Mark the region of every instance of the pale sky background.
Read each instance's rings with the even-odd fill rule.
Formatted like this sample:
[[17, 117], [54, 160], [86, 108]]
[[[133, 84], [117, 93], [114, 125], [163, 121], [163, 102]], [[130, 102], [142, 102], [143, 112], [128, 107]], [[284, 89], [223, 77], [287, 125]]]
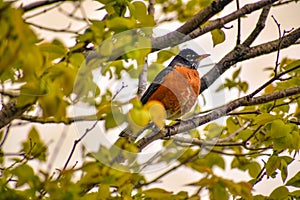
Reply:
[[[45, 126], [37, 125], [41, 136], [48, 145], [51, 166], [51, 170], [62, 167], [68, 156], [74, 141], [78, 138], [77, 127], [73, 125], [64, 129], [62, 125], [48, 125], [45, 129]], [[300, 4], [292, 3], [286, 6], [276, 8], [272, 8], [271, 12], [267, 20], [266, 27], [254, 43], [253, 45], [272, 40], [279, 38], [277, 27], [273, 20], [270, 16], [273, 15], [281, 25], [282, 30], [284, 29], [289, 30], [300, 26]], [[249, 93], [261, 85], [267, 80], [269, 72], [263, 72], [263, 68], [274, 66], [276, 54], [275, 53], [257, 58], [237, 64], [242, 67], [241, 79], [249, 82]], [[210, 34], [209, 33], [193, 41], [200, 45], [203, 50], [211, 55], [210, 62], [217, 62], [230, 50], [234, 47], [236, 38], [236, 22], [225, 25], [228, 27], [233, 25], [233, 28], [224, 30], [227, 40], [223, 43], [213, 47]], [[188, 170], [178, 170], [164, 178], [164, 183], [153, 185], [159, 187], [163, 185], [167, 190], [177, 192], [181, 190], [188, 190], [193, 191], [192, 187], [185, 187], [182, 185], [198, 180], [200, 175], [196, 175]], [[55, 12], [50, 12], [30, 20], [35, 23], [58, 29], [67, 27], [69, 23], [68, 19], [59, 13]], [[9, 136], [4, 146], [9, 152], [15, 152], [21, 141], [27, 137], [27, 133], [28, 127], [17, 127]], [[276, 187], [283, 184], [279, 175], [274, 179], [264, 180], [256, 185], [254, 189], [258, 193], [267, 195]], [[215, 173], [220, 176], [230, 178], [236, 181], [247, 180], [251, 179], [246, 172], [242, 172], [238, 170], [229, 170], [231, 162], [227, 162], [227, 169], [224, 171], [216, 168]], [[257, 11], [247, 17], [242, 19], [242, 41], [246, 38], [253, 28], [261, 11]], [[58, 35], [57, 33], [35, 29], [40, 36], [49, 40], [58, 37], [65, 41], [68, 46], [74, 44], [74, 38], [69, 34]], [[101, 12], [95, 12], [95, 10], [100, 5], [91, 1], [84, 3], [86, 12], [89, 17], [101, 19]], [[281, 51], [280, 57], [299, 58], [300, 45]], [[289, 166], [289, 175], [287, 180], [295, 174], [300, 169], [300, 165], [298, 159]], [[177, 23], [166, 23], [159, 26], [160, 28], [172, 31], [181, 25]], [[235, 10], [235, 3], [225, 8], [220, 17]], [[228, 101], [231, 97], [235, 97], [235, 91], [226, 91], [224, 100]], [[80, 152], [78, 148], [69, 165], [72, 166], [78, 159]], [[83, 26], [73, 21], [70, 26], [74, 31], [79, 29]], [[160, 171], [146, 174], [146, 177], [155, 177], [160, 174]], [[226, 72], [222, 77], [220, 81], [232, 73], [233, 69]], [[253, 1], [240, 1], [242, 6]], [[25, 5], [34, 0], [23, 0]], [[70, 11], [72, 8], [67, 5], [63, 7]], [[50, 166], [46, 165], [41, 167], [46, 169]], [[229, 161], [233, 158], [227, 157], [225, 158]], [[58, 151], [53, 152], [56, 147]], [[259, 162], [262, 163], [260, 157]], [[207, 91], [204, 95], [208, 94]]]

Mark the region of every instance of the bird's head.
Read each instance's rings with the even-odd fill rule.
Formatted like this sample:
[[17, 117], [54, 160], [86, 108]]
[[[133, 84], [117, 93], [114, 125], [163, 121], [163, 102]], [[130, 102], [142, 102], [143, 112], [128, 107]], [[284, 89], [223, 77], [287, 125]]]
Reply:
[[204, 54], [200, 55], [198, 54], [194, 51], [190, 49], [186, 48], [186, 49], [181, 50], [178, 55], [175, 56], [175, 57], [170, 64], [172, 66], [179, 63], [193, 69], [197, 69], [198, 67], [199, 62], [203, 59], [209, 56], [209, 54]]

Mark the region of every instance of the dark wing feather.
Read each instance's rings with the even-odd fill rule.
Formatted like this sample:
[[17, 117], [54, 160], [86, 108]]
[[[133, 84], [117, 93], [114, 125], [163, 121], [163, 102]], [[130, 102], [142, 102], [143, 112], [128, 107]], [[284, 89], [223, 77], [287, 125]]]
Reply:
[[164, 81], [164, 79], [167, 75], [168, 74], [174, 70], [174, 68], [170, 66], [168, 66], [157, 75], [151, 84], [147, 89], [143, 95], [141, 99], [142, 104], [146, 104], [148, 100], [151, 96], [156, 90]]

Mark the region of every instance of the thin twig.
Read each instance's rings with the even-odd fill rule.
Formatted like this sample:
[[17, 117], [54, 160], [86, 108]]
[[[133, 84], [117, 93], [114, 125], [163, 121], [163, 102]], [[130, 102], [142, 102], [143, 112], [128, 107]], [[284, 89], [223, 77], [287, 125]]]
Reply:
[[61, 171], [61, 172], [57, 178], [58, 180], [61, 177], [62, 173], [67, 167], [74, 153], [78, 143], [82, 141], [82, 140], [89, 132], [95, 128], [98, 122], [98, 119], [91, 127], [86, 129], [83, 135], [78, 139], [74, 141], [73, 146], [70, 153], [64, 166], [62, 170]]
[[277, 26], [278, 30], [278, 45], [277, 49], [278, 47], [276, 58], [274, 72], [275, 75], [273, 76], [276, 76], [278, 72], [279, 62], [280, 53], [280, 49], [282, 38], [283, 37], [281, 31], [281, 26], [273, 15], [270, 17], [272, 17]]
[[83, 6], [82, 5], [82, 1], [77, 2], [79, 3], [79, 6], [80, 10], [85, 22], [89, 25], [92, 23], [90, 21]]
[[[237, 36], [236, 45], [239, 45], [241, 41], [241, 17], [238, 17], [237, 20]], [[240, 7], [239, 0], [236, 0], [236, 6], [237, 10], [240, 10]]]
[[244, 123], [244, 125], [239, 128], [228, 136], [227, 137], [218, 139], [218, 141], [216, 142], [221, 143], [230, 141], [242, 131], [246, 129], [251, 123], [251, 121], [248, 121]]
[[1, 143], [0, 144], [0, 149], [2, 147], [6, 140], [8, 136], [10, 130], [11, 124], [9, 124], [6, 128], [6, 130], [2, 139]]
[[60, 2], [48, 8], [42, 10], [26, 17], [23, 19], [27, 20], [34, 17], [44, 14], [60, 6], [63, 2]]
[[257, 151], [245, 153], [231, 153], [218, 150], [214, 149], [211, 149], [204, 146], [204, 149], [205, 147], [208, 151], [224, 155], [229, 156], [241, 157], [242, 155], [243, 157], [246, 156], [254, 155], [256, 154], [260, 156], [270, 156], [270, 154], [265, 154], [261, 152], [264, 152], [264, 150]]
[[280, 52], [281, 47], [282, 39], [285, 35], [286, 34], [292, 31], [295, 28], [291, 28], [293, 29], [286, 31], [288, 30], [284, 30], [282, 34], [281, 27], [281, 25], [280, 24], [273, 15], [271, 16], [276, 24], [277, 25], [279, 38], [278, 39], [278, 48], [276, 58], [274, 72], [275, 75], [273, 76], [276, 76], [278, 72], [278, 68], [280, 64], [279, 62]]
[[59, 2], [62, 2], [66, 0], [42, 0], [44, 1], [40, 0], [42, 1], [37, 1], [24, 6], [22, 8], [24, 12], [27, 12], [32, 10], [35, 9], [45, 6]]
[[[83, 21], [85, 22], [86, 20], [84, 18], [76, 16], [75, 14], [75, 10], [72, 10], [72, 12], [69, 11], [69, 12], [60, 7], [58, 9], [59, 12], [68, 17], [78, 21]], [[74, 8], [78, 9], [77, 7]]]
[[79, 34], [79, 32], [84, 28], [82, 28], [77, 31], [72, 30], [68, 29], [71, 27], [71, 24], [70, 24], [65, 28], [58, 29], [47, 27], [33, 23], [34, 22], [25, 22], [28, 24], [37, 28], [48, 31], [55, 32], [64, 33]]
[[118, 95], [124, 88], [128, 87], [128, 85], [126, 85], [123, 81], [122, 84], [121, 88], [118, 89], [112, 98], [112, 100], [116, 100], [115, 99]]
[[277, 80], [284, 75], [297, 69], [300, 68], [300, 64], [299, 66], [296, 66], [280, 73], [273, 77], [262, 85], [249, 95], [250, 98], [254, 97], [257, 94], [273, 82]]
[[216, 140], [208, 141], [200, 139], [194, 138], [187, 138], [176, 136], [172, 136], [163, 138], [168, 140], [170, 139], [176, 142], [186, 143], [195, 145], [200, 146], [218, 146], [222, 147], [235, 146], [241, 146], [244, 144], [240, 142], [231, 142], [225, 143], [220, 142], [220, 143]]
[[263, 127], [261, 124], [260, 126], [256, 128], [253, 132], [243, 143], [246, 145], [247, 145], [247, 143], [250, 139], [254, 137], [254, 135]]

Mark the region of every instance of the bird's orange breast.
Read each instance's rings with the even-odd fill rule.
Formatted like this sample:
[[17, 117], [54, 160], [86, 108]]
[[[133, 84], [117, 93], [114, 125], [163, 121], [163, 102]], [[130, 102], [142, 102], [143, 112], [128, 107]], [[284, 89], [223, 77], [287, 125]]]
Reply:
[[197, 99], [200, 89], [200, 78], [197, 70], [181, 66], [175, 66], [173, 71], [166, 75], [163, 82], [151, 96], [147, 101], [155, 100], [160, 101], [164, 106], [167, 112], [168, 119], [174, 119], [179, 117], [190, 111]]

